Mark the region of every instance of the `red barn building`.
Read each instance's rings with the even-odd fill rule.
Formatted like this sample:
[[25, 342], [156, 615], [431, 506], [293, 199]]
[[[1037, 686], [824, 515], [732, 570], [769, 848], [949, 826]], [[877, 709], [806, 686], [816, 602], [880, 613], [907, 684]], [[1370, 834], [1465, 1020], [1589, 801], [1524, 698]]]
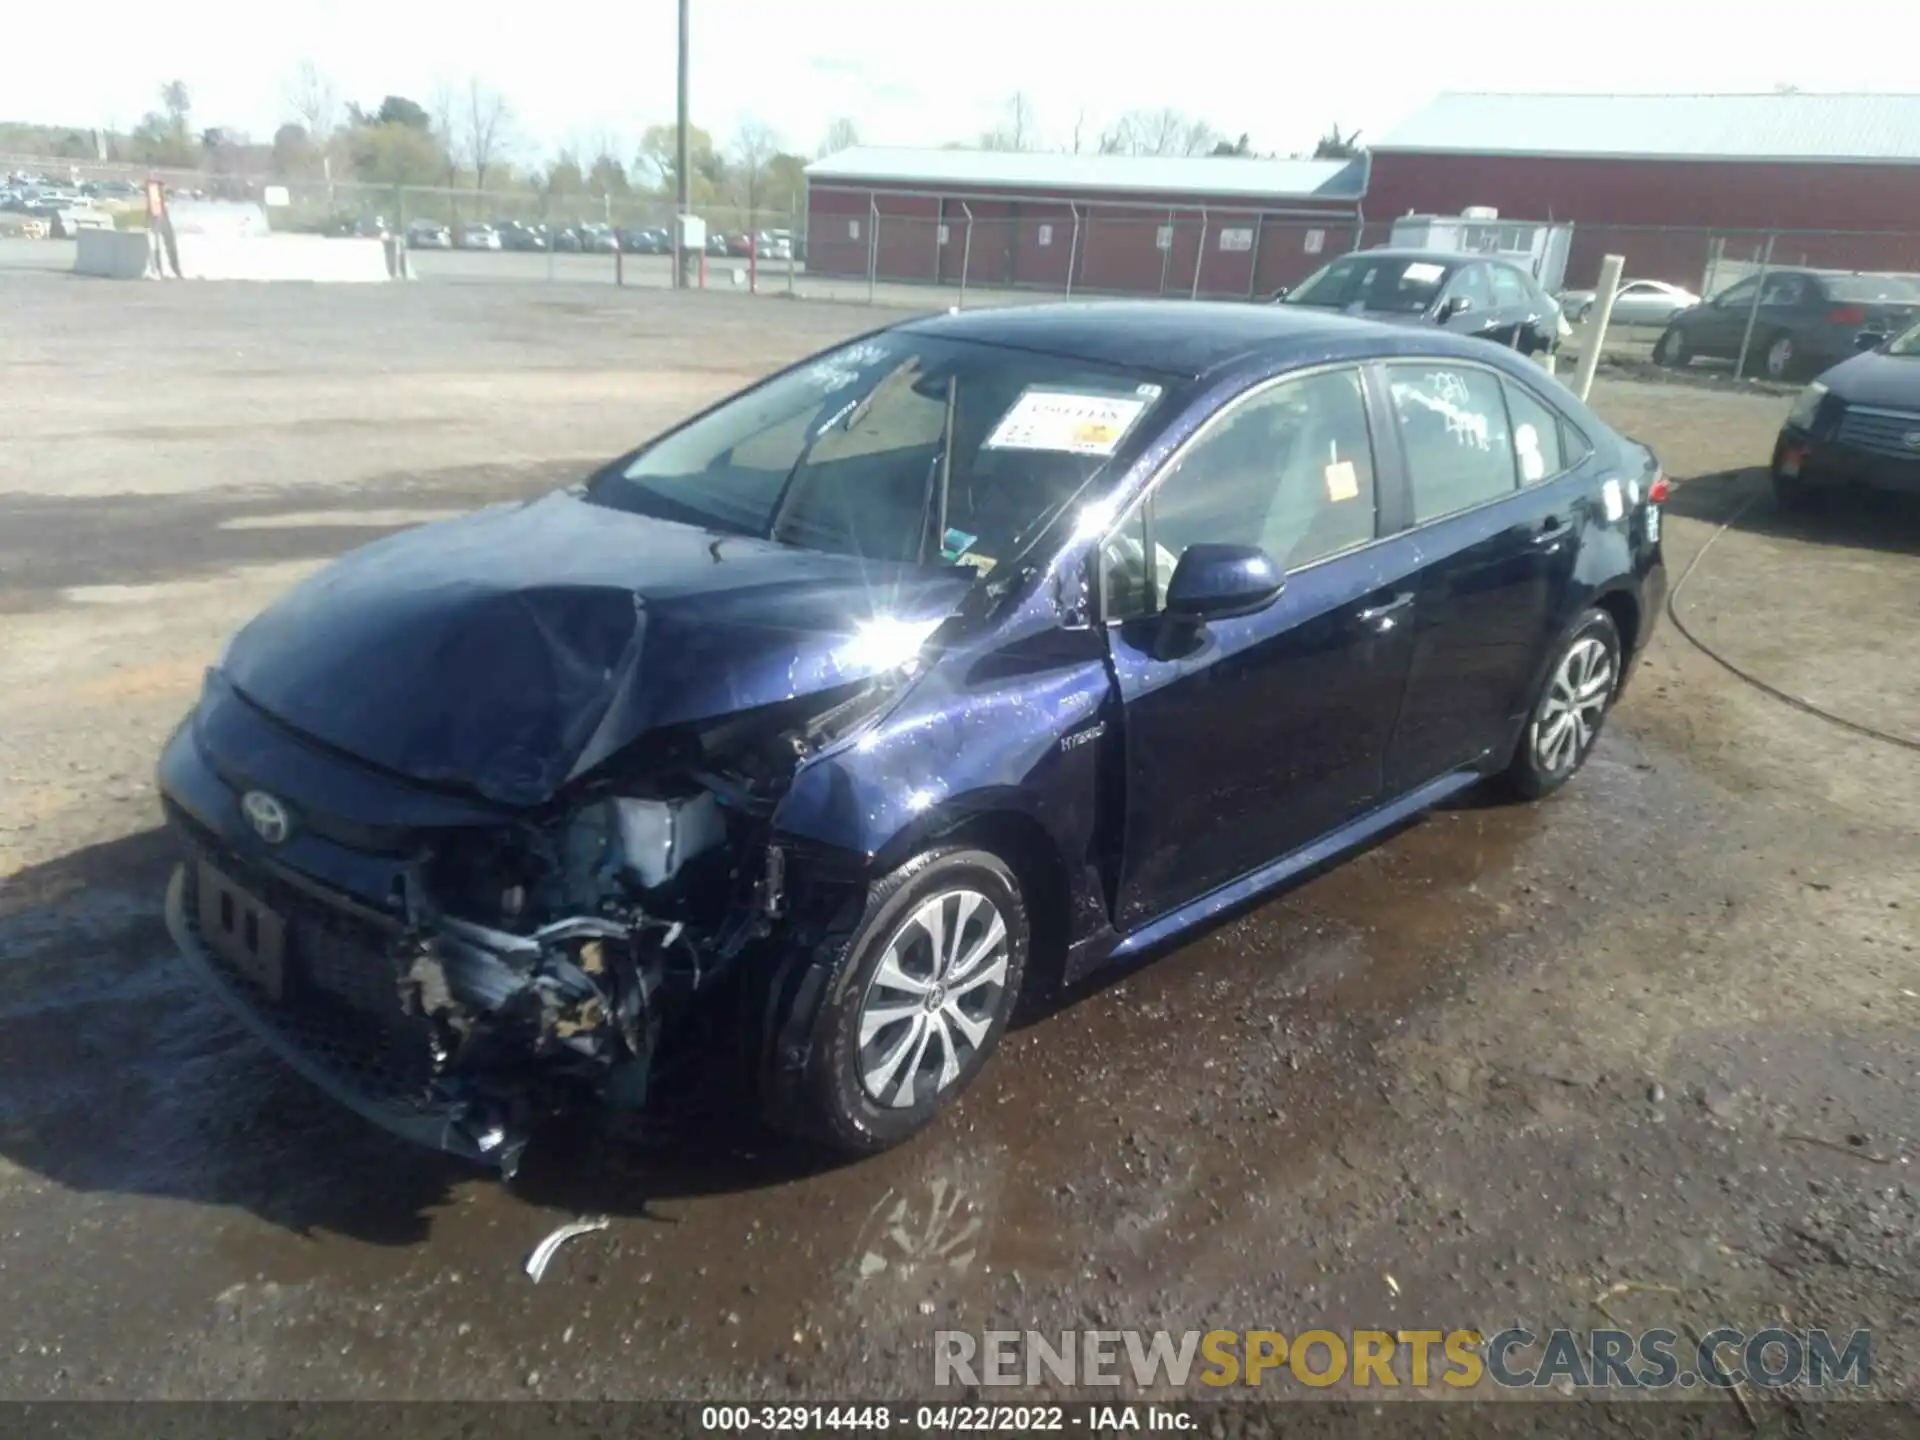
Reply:
[[1573, 222], [1575, 230], [1567, 284], [1591, 284], [1603, 253], [1622, 253], [1629, 274], [1698, 287], [1717, 256], [1748, 263], [1773, 235], [1773, 263], [1833, 268], [1920, 271], [1920, 94], [1601, 95], [1445, 93], [1373, 147], [1365, 197], [1369, 244], [1383, 243], [1392, 218], [1410, 213], [1456, 214], [1467, 206], [1493, 206], [1503, 219]]
[[858, 147], [825, 158], [807, 167], [807, 268], [811, 274], [939, 284], [1089, 293], [1248, 298], [1291, 284], [1360, 240], [1364, 162], [1276, 160], [1235, 157], [1167, 158]]

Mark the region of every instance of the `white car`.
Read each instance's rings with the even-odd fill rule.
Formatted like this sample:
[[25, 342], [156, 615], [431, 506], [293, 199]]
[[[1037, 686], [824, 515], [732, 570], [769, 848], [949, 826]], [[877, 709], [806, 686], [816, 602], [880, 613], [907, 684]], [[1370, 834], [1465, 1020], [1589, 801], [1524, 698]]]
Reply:
[[499, 251], [502, 247], [502, 242], [498, 232], [488, 225], [478, 224], [465, 227], [461, 235], [461, 248], [470, 249], [481, 249]]
[[[1700, 303], [1700, 297], [1679, 286], [1656, 280], [1623, 281], [1617, 292], [1610, 322], [1617, 325], [1662, 326], [1675, 314]], [[1597, 302], [1597, 293], [1591, 290], [1577, 290], [1563, 293], [1561, 299], [1563, 314], [1575, 324], [1589, 318]]]

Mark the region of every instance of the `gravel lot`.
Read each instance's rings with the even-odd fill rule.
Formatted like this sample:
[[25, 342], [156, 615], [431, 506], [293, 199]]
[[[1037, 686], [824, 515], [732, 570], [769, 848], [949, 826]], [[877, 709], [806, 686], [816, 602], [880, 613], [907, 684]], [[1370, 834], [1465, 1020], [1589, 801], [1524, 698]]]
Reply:
[[[550, 486], [781, 361], [895, 317], [880, 308], [536, 283], [376, 287], [118, 285], [0, 266], [0, 779], [0, 1396], [21, 1397], [560, 1397], [888, 1395], [928, 1389], [934, 1328], [1583, 1326], [1615, 1317], [1628, 1326], [1873, 1326], [1876, 1387], [1897, 1394], [1915, 1386], [1920, 1134], [1920, 756], [1825, 723], [1742, 684], [1666, 625], [1583, 779], [1544, 806], [1448, 809], [1019, 1032], [948, 1123], [900, 1152], [828, 1172], [737, 1128], [581, 1159], [537, 1151], [515, 1191], [386, 1139], [312, 1094], [249, 1041], [171, 957], [157, 909], [167, 861], [149, 772], [224, 634], [326, 557], [401, 524]], [[1855, 720], [1912, 735], [1920, 721], [1920, 520], [1884, 506], [1789, 525], [1757, 474], [1787, 400], [1748, 389], [1604, 378], [1596, 403], [1682, 480], [1667, 531], [1673, 576], [1750, 496], [1680, 597], [1690, 627], [1744, 670]], [[550, 1227], [583, 1211], [612, 1214], [611, 1229], [571, 1243], [536, 1289], [519, 1267]]]

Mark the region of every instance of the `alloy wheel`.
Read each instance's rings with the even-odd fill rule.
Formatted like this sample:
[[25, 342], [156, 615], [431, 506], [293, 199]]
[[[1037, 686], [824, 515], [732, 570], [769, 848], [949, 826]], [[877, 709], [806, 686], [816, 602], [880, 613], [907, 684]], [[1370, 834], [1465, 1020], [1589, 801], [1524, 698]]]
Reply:
[[1590, 635], [1572, 644], [1554, 675], [1533, 722], [1532, 733], [1535, 761], [1542, 771], [1556, 774], [1571, 767], [1592, 743], [1612, 695], [1616, 668], [1609, 647], [1600, 639]]
[[1770, 378], [1778, 379], [1783, 378], [1788, 374], [1796, 359], [1795, 344], [1790, 336], [1783, 335], [1775, 339], [1766, 352], [1765, 365]]
[[942, 891], [922, 903], [895, 932], [866, 989], [858, 1018], [858, 1066], [863, 1089], [876, 1104], [907, 1109], [954, 1086], [987, 1039], [1004, 1002], [1011, 950], [1006, 921], [992, 899], [973, 889], [957, 888]]

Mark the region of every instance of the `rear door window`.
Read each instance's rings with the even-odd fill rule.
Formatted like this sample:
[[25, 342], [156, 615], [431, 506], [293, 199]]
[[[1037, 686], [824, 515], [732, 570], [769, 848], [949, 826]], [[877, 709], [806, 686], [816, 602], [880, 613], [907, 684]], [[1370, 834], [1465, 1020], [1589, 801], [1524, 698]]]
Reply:
[[1496, 264], [1489, 267], [1492, 275], [1492, 285], [1497, 304], [1502, 308], [1527, 308], [1533, 303], [1528, 287], [1520, 273], [1505, 265]]
[[1761, 304], [1766, 307], [1789, 308], [1801, 305], [1807, 300], [1807, 286], [1804, 277], [1792, 274], [1782, 274], [1769, 277], [1762, 291]]
[[1434, 360], [1385, 366], [1395, 421], [1405, 450], [1414, 523], [1423, 523], [1465, 510], [1515, 492], [1518, 477], [1512, 433], [1501, 381], [1489, 371]]

